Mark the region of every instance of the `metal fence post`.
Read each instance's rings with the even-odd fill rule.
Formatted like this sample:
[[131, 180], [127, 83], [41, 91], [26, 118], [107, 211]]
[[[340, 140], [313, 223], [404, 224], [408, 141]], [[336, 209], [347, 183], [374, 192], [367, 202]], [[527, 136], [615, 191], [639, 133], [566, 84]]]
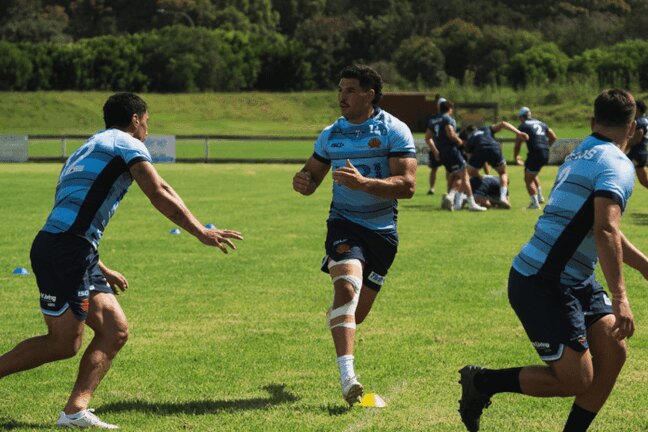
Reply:
[[61, 139], [61, 146], [62, 158], [64, 159], [66, 156], [66, 136], [62, 136]]
[[209, 159], [209, 138], [207, 135], [204, 142], [205, 148], [204, 155], [205, 153], [205, 163], [207, 163]]

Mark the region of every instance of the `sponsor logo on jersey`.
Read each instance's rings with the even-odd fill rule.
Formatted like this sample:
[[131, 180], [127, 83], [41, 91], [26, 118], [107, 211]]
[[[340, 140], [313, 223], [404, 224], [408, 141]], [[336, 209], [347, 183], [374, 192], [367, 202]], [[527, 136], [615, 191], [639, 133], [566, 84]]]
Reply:
[[81, 302], [81, 310], [85, 312], [88, 312], [89, 308], [89, 300], [90, 299], [86, 298]]
[[85, 297], [89, 296], [89, 290], [80, 290], [82, 291], [78, 291], [77, 294], [78, 297]]
[[371, 139], [370, 139], [368, 143], [368, 146], [371, 148], [375, 148], [380, 147], [381, 143], [380, 139], [379, 139], [375, 137]]
[[337, 143], [332, 143], [331, 146], [333, 148], [340, 148], [344, 146], [344, 143], [340, 142], [335, 142]]
[[550, 344], [546, 342], [543, 342], [533, 341], [532, 344], [536, 349], [547, 350], [550, 348]]
[[367, 279], [379, 285], [383, 285], [383, 284], [385, 280], [385, 276], [380, 275], [372, 271], [369, 275]]

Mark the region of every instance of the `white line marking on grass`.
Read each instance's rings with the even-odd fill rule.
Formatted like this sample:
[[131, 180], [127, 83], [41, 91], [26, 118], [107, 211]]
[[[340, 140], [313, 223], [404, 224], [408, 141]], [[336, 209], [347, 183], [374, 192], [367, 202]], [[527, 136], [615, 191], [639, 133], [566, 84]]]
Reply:
[[[374, 416], [380, 412], [383, 408], [372, 408], [356, 407], [358, 408], [366, 410], [366, 413], [354, 424], [352, 424], [344, 431], [349, 432], [355, 432], [367, 428]], [[387, 403], [387, 408], [388, 408], [397, 395], [403, 391], [408, 385], [408, 381], [402, 381], [402, 382], [392, 387], [383, 395], [379, 394]]]

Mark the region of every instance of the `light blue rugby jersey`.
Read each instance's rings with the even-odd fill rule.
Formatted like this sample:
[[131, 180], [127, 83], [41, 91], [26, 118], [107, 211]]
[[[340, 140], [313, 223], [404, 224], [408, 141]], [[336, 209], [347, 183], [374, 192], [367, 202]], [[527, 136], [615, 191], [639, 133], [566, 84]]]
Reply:
[[595, 197], [605, 197], [615, 200], [624, 211], [634, 186], [634, 168], [632, 163], [617, 146], [604, 136], [595, 133], [586, 138], [566, 159], [559, 171], [547, 205], [535, 226], [534, 235], [514, 259], [513, 266], [520, 273], [527, 276], [538, 274], [555, 278], [559, 275], [561, 283], [570, 286], [576, 286], [587, 280], [593, 273], [598, 259], [593, 231]]
[[70, 156], [62, 168], [56, 189], [54, 206], [42, 230], [51, 233], [69, 232], [84, 237], [97, 248], [106, 226], [133, 180], [128, 168], [137, 162], [146, 161], [151, 162], [151, 155], [142, 142], [128, 134], [117, 129], [108, 129], [95, 134]]
[[[415, 158], [416, 154], [413, 136], [407, 125], [390, 114], [377, 107], [373, 116], [362, 124], [354, 124], [341, 117], [333, 124], [322, 131], [315, 144], [314, 157], [321, 162], [331, 165], [333, 171], [346, 165], [347, 158], [363, 176], [373, 178], [386, 178], [391, 176], [388, 159], [392, 157]], [[333, 182], [333, 197], [330, 210], [329, 219], [345, 219], [373, 230], [396, 230], [397, 200], [386, 199], [360, 191], [354, 191]]]

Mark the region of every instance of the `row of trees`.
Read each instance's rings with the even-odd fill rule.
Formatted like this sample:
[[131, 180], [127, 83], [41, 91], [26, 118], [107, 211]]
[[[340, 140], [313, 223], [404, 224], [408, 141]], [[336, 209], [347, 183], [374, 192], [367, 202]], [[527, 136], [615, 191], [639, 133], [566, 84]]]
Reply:
[[374, 65], [390, 83], [402, 88], [438, 86], [450, 80], [479, 85], [514, 85], [586, 79], [608, 84], [648, 86], [644, 58], [648, 57], [643, 31], [648, 27], [648, 0], [564, 0], [553, 2], [532, 2], [516, 0], [365, 0], [361, 2], [349, 0], [141, 0], [133, 3], [128, 0], [8, 0], [0, 2], [0, 88], [17, 90], [60, 89], [127, 89], [169, 92], [180, 91], [261, 89], [268, 90], [291, 90], [332, 88], [338, 71], [346, 64], [360, 62]]
[[[323, 44], [317, 39], [291, 39], [279, 34], [261, 35], [236, 31], [211, 30], [177, 25], [146, 33], [121, 36], [105, 36], [80, 40], [74, 43], [20, 43], [0, 42], [0, 90], [123, 90], [164, 92], [233, 91], [254, 89], [279, 91], [330, 88], [335, 84], [335, 76], [344, 65], [354, 60], [345, 56], [345, 39], [336, 32], [330, 33], [330, 44]], [[595, 48], [569, 58], [555, 43], [543, 42], [537, 34], [524, 31], [509, 31], [500, 27], [490, 27], [478, 37], [478, 33], [458, 32], [464, 41], [446, 37], [446, 33], [455, 31], [460, 27], [444, 26], [429, 37], [415, 36], [403, 40], [389, 62], [373, 63], [388, 82], [407, 87], [408, 82], [430, 87], [441, 85], [450, 76], [477, 84], [510, 84], [516, 87], [553, 82], [596, 80], [603, 85], [648, 88], [648, 40], [631, 40], [603, 48]]]

